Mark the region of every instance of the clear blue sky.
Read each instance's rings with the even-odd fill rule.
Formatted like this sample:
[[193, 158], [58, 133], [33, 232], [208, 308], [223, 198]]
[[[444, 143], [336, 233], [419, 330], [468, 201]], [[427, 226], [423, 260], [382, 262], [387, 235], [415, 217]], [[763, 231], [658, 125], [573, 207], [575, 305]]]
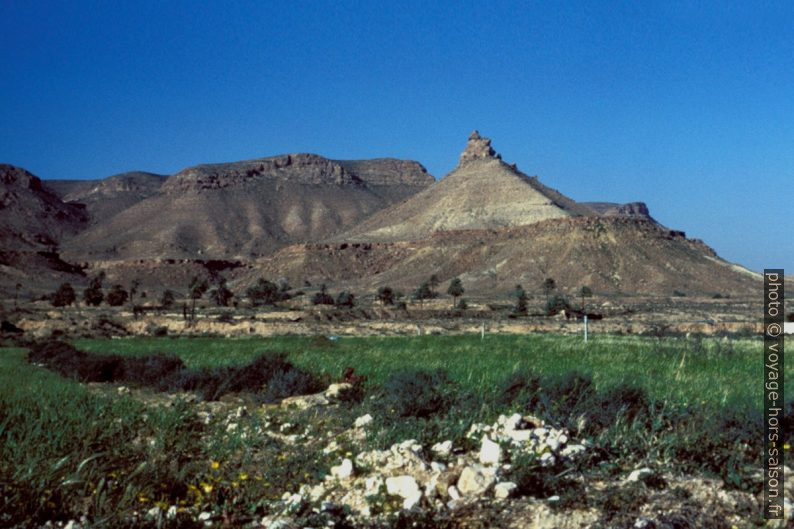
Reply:
[[577, 200], [646, 201], [657, 220], [711, 244], [721, 256], [755, 269], [784, 266], [794, 273], [794, 5], [790, 2], [513, 2], [264, 2], [0, 1], [0, 72], [0, 161], [23, 166], [43, 178], [98, 178], [133, 169], [169, 174], [200, 162], [229, 161], [292, 152], [313, 152], [334, 158], [398, 157], [419, 160], [438, 178], [452, 170], [472, 128], [491, 138], [504, 159]]

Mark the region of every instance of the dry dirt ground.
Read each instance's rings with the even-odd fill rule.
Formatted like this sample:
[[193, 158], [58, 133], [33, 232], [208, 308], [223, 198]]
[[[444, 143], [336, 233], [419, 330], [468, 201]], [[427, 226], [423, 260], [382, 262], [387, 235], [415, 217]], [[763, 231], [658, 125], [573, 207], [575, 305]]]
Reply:
[[[122, 335], [164, 335], [271, 336], [284, 334], [311, 335], [387, 336], [394, 335], [549, 332], [566, 334], [583, 333], [583, 322], [573, 317], [567, 319], [563, 313], [548, 317], [530, 303], [529, 315], [516, 316], [504, 301], [470, 300], [466, 310], [452, 310], [450, 300], [441, 299], [409, 304], [406, 310], [380, 306], [377, 302], [361, 303], [352, 310], [312, 306], [304, 300], [297, 299], [277, 307], [252, 308], [214, 307], [199, 303], [195, 319], [186, 318], [180, 302], [173, 310], [160, 310], [150, 307], [136, 317], [129, 307], [71, 307], [57, 309], [44, 302], [26, 303], [13, 310], [13, 303], [6, 303], [2, 318], [25, 332], [28, 338], [45, 338], [54, 333], [77, 337], [92, 337]], [[589, 319], [588, 334], [636, 334], [660, 336], [693, 333], [708, 335], [731, 334], [747, 335], [761, 332], [761, 306], [759, 300], [747, 299], [674, 298], [653, 298], [634, 297], [612, 299], [587, 304], [587, 312], [601, 315], [602, 319]], [[534, 300], [534, 305], [540, 307], [544, 300]]]

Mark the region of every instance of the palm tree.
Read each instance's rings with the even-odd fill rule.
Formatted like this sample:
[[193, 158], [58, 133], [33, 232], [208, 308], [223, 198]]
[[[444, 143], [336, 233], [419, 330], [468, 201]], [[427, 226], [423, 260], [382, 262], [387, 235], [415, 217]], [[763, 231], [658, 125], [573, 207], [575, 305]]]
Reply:
[[585, 309], [585, 304], [584, 300], [587, 296], [588, 298], [593, 296], [593, 292], [589, 286], [582, 286], [579, 292], [579, 294], [582, 300], [581, 307], [581, 309], [584, 313]]
[[457, 304], [457, 298], [463, 295], [465, 290], [460, 279], [455, 276], [450, 282], [447, 292], [449, 295], [453, 297], [453, 310]]
[[556, 289], [556, 283], [554, 279], [549, 277], [545, 279], [542, 285], [543, 290], [546, 297], [547, 306], [548, 305], [550, 296], [552, 292]]

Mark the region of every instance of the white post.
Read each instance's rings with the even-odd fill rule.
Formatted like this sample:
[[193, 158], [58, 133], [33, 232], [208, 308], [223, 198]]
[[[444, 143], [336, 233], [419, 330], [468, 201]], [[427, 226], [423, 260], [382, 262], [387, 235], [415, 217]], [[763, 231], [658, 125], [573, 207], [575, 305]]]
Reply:
[[482, 323], [481, 328], [481, 340], [484, 340], [485, 332], [485, 327], [484, 323]]
[[588, 318], [587, 314], [584, 314], [583, 318], [584, 326], [584, 341], [587, 342], [588, 340]]

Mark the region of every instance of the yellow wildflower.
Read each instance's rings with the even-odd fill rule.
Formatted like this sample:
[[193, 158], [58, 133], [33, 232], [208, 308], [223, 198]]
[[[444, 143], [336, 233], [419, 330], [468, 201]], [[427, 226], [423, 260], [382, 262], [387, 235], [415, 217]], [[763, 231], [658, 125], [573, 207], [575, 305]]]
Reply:
[[248, 474], [244, 472], [243, 472], [239, 474], [239, 479], [242, 481], [244, 481], [248, 479]]
[[212, 461], [211, 463], [211, 467], [213, 470], [217, 470], [220, 466], [220, 462], [218, 461]]
[[205, 482], [201, 484], [202, 488], [206, 494], [210, 494], [212, 491], [213, 490], [213, 486], [210, 484]]

